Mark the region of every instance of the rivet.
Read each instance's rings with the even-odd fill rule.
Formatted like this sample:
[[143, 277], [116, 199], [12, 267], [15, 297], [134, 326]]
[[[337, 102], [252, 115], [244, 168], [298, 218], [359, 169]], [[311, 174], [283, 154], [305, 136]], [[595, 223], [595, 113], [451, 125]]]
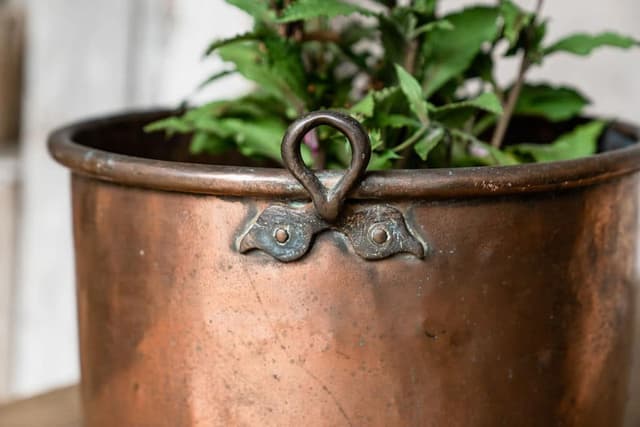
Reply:
[[290, 238], [289, 234], [287, 230], [283, 228], [279, 228], [275, 230], [274, 236], [275, 238], [278, 243], [282, 244], [286, 243], [289, 239]]
[[380, 245], [386, 243], [389, 237], [388, 233], [384, 228], [380, 226], [376, 226], [371, 230], [370, 235], [371, 238], [373, 242]]

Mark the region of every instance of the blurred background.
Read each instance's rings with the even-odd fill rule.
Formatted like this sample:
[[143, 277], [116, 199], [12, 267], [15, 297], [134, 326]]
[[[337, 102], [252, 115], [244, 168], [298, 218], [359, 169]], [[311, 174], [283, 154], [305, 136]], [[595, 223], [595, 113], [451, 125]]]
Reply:
[[[176, 105], [193, 92], [197, 85], [221, 65], [214, 60], [202, 61], [202, 53], [209, 41], [244, 31], [250, 27], [250, 19], [221, 0], [0, 0], [0, 401], [33, 394], [79, 381], [68, 172], [50, 160], [46, 148], [46, 136], [53, 128], [77, 119], [123, 110]], [[640, 48], [630, 53], [612, 50], [600, 51], [587, 60], [558, 55], [549, 59], [544, 68], [531, 73], [534, 79], [576, 85], [594, 100], [590, 112], [640, 123]], [[640, 38], [640, 2], [636, 0], [612, 0], [550, 1], [545, 4], [545, 14], [551, 18], [550, 40], [577, 30], [597, 31], [611, 29]], [[247, 86], [240, 78], [233, 77], [215, 85], [198, 95], [199, 100], [240, 94]], [[640, 402], [640, 348], [637, 352], [632, 401]], [[640, 426], [640, 404], [630, 405], [629, 426]], [[441, 0], [446, 9], [459, 7], [469, 1]], [[508, 64], [500, 71], [504, 80], [514, 74], [513, 64]], [[638, 321], [638, 339], [640, 343], [640, 325]]]

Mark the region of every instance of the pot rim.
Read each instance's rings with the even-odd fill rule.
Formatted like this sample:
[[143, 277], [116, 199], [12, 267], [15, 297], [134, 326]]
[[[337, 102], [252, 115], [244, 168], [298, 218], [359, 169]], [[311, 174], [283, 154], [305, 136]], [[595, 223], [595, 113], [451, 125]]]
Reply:
[[[308, 199], [308, 193], [287, 170], [278, 168], [260, 168], [240, 166], [228, 166], [158, 160], [113, 153], [83, 145], [75, 141], [78, 133], [133, 121], [149, 121], [170, 110], [154, 110], [148, 111], [123, 113], [78, 122], [54, 131], [49, 138], [49, 150], [56, 161], [71, 169], [73, 173], [123, 185], [158, 190], [199, 194], [258, 197], [263, 196], [293, 199]], [[368, 172], [359, 186], [349, 194], [350, 199], [432, 199], [484, 197], [556, 191], [592, 185], [633, 173], [640, 169], [640, 142], [632, 146], [575, 160], [507, 166], [493, 166], [433, 169], [398, 170]], [[316, 173], [326, 187], [332, 187], [342, 175], [342, 171], [324, 171]], [[637, 128], [624, 124], [616, 124], [625, 131], [639, 135]]]

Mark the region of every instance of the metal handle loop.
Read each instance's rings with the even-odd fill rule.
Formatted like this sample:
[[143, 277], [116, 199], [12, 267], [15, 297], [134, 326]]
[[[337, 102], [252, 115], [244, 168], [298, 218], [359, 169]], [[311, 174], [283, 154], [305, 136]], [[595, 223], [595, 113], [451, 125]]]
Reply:
[[[333, 222], [338, 218], [343, 202], [348, 194], [360, 181], [365, 172], [371, 157], [371, 144], [367, 133], [358, 121], [347, 115], [333, 111], [317, 111], [309, 114], [295, 121], [288, 129], [283, 139], [281, 150], [284, 165], [309, 193], [319, 216], [328, 222]], [[347, 138], [351, 146], [352, 154], [351, 163], [349, 168], [333, 188], [327, 189], [313, 172], [305, 165], [300, 152], [300, 145], [305, 135], [314, 128], [321, 125], [328, 125], [342, 132]]]

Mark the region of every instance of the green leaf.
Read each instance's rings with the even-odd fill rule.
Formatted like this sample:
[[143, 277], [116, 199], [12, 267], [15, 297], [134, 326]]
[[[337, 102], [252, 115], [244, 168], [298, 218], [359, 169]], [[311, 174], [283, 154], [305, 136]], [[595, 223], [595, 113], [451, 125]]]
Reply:
[[513, 55], [518, 52], [518, 47], [522, 47], [527, 53], [527, 57], [532, 64], [541, 64], [545, 55], [543, 45], [547, 32], [548, 21], [545, 20], [540, 22], [536, 21], [527, 33], [527, 37], [523, 37], [525, 45], [521, 46], [516, 45], [509, 53]]
[[465, 108], [476, 108], [497, 115], [503, 115], [503, 110], [500, 102], [496, 95], [492, 92], [486, 92], [479, 96], [465, 101], [447, 104], [433, 109], [434, 112], [442, 112]]
[[465, 73], [465, 78], [469, 79], [479, 77], [482, 81], [493, 84], [495, 83], [494, 72], [494, 61], [490, 53], [479, 53], [474, 59], [469, 67]]
[[613, 47], [627, 49], [635, 46], [639, 46], [640, 42], [630, 37], [610, 32], [604, 32], [596, 35], [592, 35], [583, 33], [577, 34], [561, 39], [544, 50], [544, 53], [547, 55], [558, 52], [564, 52], [582, 56], [588, 55], [594, 50], [601, 47]]
[[485, 149], [489, 151], [492, 160], [490, 164], [504, 166], [521, 164], [517, 157], [509, 153], [503, 151], [489, 144], [478, 142], [474, 142], [476, 147], [480, 146]]
[[193, 132], [193, 128], [192, 124], [180, 117], [170, 117], [168, 118], [156, 121], [144, 127], [144, 131], [149, 133], [161, 131], [165, 132], [167, 136], [171, 136], [175, 134], [181, 134]]
[[372, 11], [338, 0], [297, 0], [285, 9], [277, 22], [282, 23], [303, 20], [307, 20], [320, 17], [331, 18], [338, 16], [349, 15], [355, 13], [359, 13], [365, 15], [373, 15]]
[[422, 161], [426, 161], [428, 158], [430, 152], [443, 140], [446, 133], [443, 128], [438, 127], [432, 129], [421, 139], [414, 145], [414, 149]]
[[267, 0], [224, 0], [228, 3], [244, 11], [255, 18], [256, 20], [263, 21], [272, 21], [275, 16], [272, 10], [269, 9], [269, 4]]
[[382, 139], [382, 135], [380, 129], [373, 129], [369, 131], [369, 136], [372, 150], [376, 150], [383, 146], [384, 144], [383, 140]]
[[[384, 49], [384, 56], [387, 64], [394, 63], [399, 63], [403, 61], [408, 40], [407, 34], [404, 31], [405, 23], [402, 22], [402, 17], [398, 17], [396, 13], [389, 16], [382, 14], [378, 18], [381, 42]], [[391, 70], [391, 67], [387, 66], [386, 68]]]
[[510, 0], [502, 0], [500, 6], [500, 12], [504, 22], [504, 36], [509, 43], [509, 47], [515, 46], [519, 39], [522, 31], [525, 28], [530, 24], [533, 18], [533, 15], [524, 11], [513, 2]]
[[420, 122], [414, 118], [399, 114], [384, 114], [380, 116], [379, 121], [380, 125], [384, 127], [399, 128], [407, 127], [414, 128], [420, 126]]
[[589, 105], [589, 100], [574, 89], [566, 87], [554, 87], [547, 85], [525, 85], [522, 89], [519, 99], [514, 112], [517, 115], [540, 116], [555, 122], [567, 120], [572, 118], [580, 114], [585, 106]]
[[193, 127], [194, 131], [204, 132], [215, 135], [221, 138], [227, 138], [231, 136], [231, 132], [229, 130], [222, 122], [218, 117], [214, 117], [205, 115], [198, 115], [200, 116], [193, 117], [185, 116], [185, 118], [191, 120]]
[[[270, 43], [267, 55], [256, 42], [241, 42], [219, 48], [219, 54], [222, 59], [234, 64], [238, 72], [248, 79], [256, 83], [261, 89], [293, 106], [298, 110], [305, 110], [305, 103], [302, 98], [303, 84], [298, 80], [301, 79], [299, 66], [292, 63], [301, 60], [300, 56], [293, 54], [289, 56], [285, 47], [280, 52], [276, 42]], [[275, 61], [271, 59], [271, 55], [275, 56]]]
[[300, 46], [290, 40], [277, 37], [267, 37], [264, 42], [268, 52], [268, 56], [271, 67], [271, 72], [278, 76], [279, 80], [292, 90], [298, 98], [304, 100], [307, 94], [306, 74], [304, 66], [302, 62], [302, 52]]
[[395, 66], [397, 75], [401, 89], [408, 101], [411, 109], [413, 111], [423, 124], [427, 124], [429, 120], [428, 115], [429, 106], [426, 100], [426, 98], [418, 81], [401, 66], [396, 64]]
[[476, 140], [467, 143], [458, 139], [454, 145], [452, 164], [456, 167], [483, 166], [504, 166], [521, 164], [516, 156], [511, 153], [501, 151], [489, 144]]
[[434, 31], [435, 30], [451, 31], [455, 28], [451, 22], [445, 19], [441, 20], [433, 21], [423, 25], [415, 29], [412, 34], [412, 39], [422, 34]]
[[437, 5], [437, 0], [412, 0], [412, 9], [417, 12], [426, 15], [434, 15], [436, 11]]
[[195, 154], [206, 153], [215, 155], [224, 153], [230, 149], [231, 145], [216, 135], [205, 131], [195, 132], [190, 145], [190, 153]]
[[392, 150], [384, 150], [386, 151], [372, 153], [370, 162], [368, 166], [368, 170], [372, 171], [381, 170], [387, 170], [393, 168], [393, 160], [403, 158]]
[[570, 133], [563, 135], [551, 144], [522, 144], [511, 146], [506, 148], [507, 151], [526, 158], [530, 158], [538, 162], [546, 162], [575, 159], [585, 157], [596, 153], [598, 144], [598, 140], [605, 127], [605, 123], [601, 121], [595, 121], [590, 123], [577, 127]]
[[198, 85], [198, 89], [201, 89], [216, 81], [233, 74], [236, 73], [236, 70], [223, 70], [216, 73], [215, 73], [209, 77], [204, 81]]
[[451, 79], [463, 73], [471, 64], [485, 42], [492, 41], [496, 37], [498, 30], [497, 22], [498, 12], [496, 8], [486, 7], [473, 7], [447, 16], [444, 18], [455, 27], [451, 30], [435, 29], [429, 35], [428, 42], [423, 45], [422, 54], [422, 59], [425, 66], [422, 80], [425, 94], [429, 97]]
[[353, 114], [359, 114], [367, 118], [372, 117], [374, 113], [375, 105], [374, 92], [370, 90], [365, 97], [353, 106], [348, 110]]
[[286, 126], [281, 120], [247, 120], [232, 118], [220, 120], [224, 127], [231, 132], [240, 152], [244, 155], [252, 157], [256, 156], [269, 158], [277, 161], [281, 161], [281, 140], [286, 130]]
[[228, 38], [216, 40], [209, 45], [205, 53], [205, 56], [208, 56], [218, 49], [224, 46], [243, 41], [255, 40], [259, 38], [258, 34], [254, 32], [250, 32], [241, 34]]

